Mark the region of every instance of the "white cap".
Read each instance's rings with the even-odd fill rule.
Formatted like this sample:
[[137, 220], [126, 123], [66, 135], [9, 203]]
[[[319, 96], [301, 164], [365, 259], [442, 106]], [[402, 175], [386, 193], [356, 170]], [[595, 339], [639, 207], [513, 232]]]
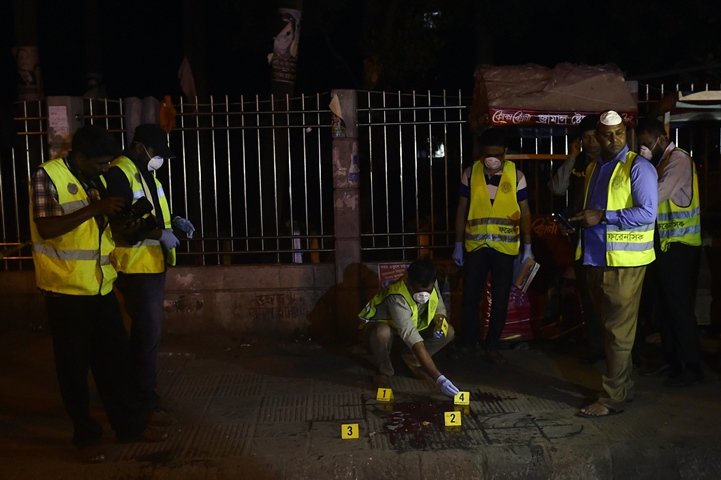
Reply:
[[621, 116], [615, 111], [609, 110], [600, 115], [600, 123], [607, 126], [614, 126], [622, 123], [623, 121]]

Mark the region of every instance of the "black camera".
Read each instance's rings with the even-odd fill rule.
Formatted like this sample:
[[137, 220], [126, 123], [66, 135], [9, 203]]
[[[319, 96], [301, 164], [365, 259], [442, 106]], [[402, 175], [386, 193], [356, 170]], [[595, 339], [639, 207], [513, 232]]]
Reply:
[[143, 239], [152, 231], [157, 227], [157, 219], [151, 213], [153, 210], [153, 205], [147, 197], [141, 197], [129, 206], [126, 206], [114, 219], [114, 234], [118, 243], [123, 244], [134, 244]]
[[130, 206], [128, 216], [132, 219], [141, 219], [147, 214], [153, 211], [153, 205], [145, 196], [141, 197]]

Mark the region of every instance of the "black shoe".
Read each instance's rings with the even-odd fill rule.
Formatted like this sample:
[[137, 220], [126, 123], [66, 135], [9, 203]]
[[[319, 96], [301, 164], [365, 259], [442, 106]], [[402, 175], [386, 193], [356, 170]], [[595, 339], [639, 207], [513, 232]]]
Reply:
[[463, 345], [461, 346], [457, 346], [449, 351], [447, 356], [450, 360], [455, 361], [460, 361], [468, 358], [473, 352], [473, 348]]
[[680, 369], [668, 363], [662, 363], [661, 365], [653, 367], [650, 366], [644, 369], [640, 373], [644, 376], [659, 376], [664, 375], [668, 376], [676, 372], [680, 373]]
[[166, 411], [157, 407], [156, 409], [152, 410], [146, 414], [145, 421], [146, 425], [161, 427], [168, 426], [172, 425], [176, 423], [176, 418]]
[[78, 450], [79, 460], [84, 463], [95, 464], [106, 462], [105, 447], [99, 444], [94, 444], [81, 447]]
[[688, 387], [695, 384], [700, 383], [705, 379], [702, 371], [685, 368], [677, 375], [669, 377], [664, 383], [665, 387], [676, 388]]
[[389, 388], [390, 386], [390, 377], [387, 375], [379, 373], [378, 373], [374, 375], [373, 374], [372, 381], [376, 388]]

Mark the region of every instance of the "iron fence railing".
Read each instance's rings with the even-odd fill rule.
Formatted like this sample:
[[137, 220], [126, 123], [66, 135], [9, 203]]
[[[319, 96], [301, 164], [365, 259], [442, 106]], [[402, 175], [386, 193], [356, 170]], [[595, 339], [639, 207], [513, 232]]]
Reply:
[[[188, 217], [197, 225], [196, 238], [181, 245], [181, 263], [205, 265], [243, 263], [276, 263], [333, 261], [333, 202], [330, 97], [328, 93], [295, 97], [211, 97], [207, 103], [176, 102], [176, 126], [167, 137], [176, 155], [158, 174], [167, 191], [173, 212]], [[448, 256], [453, 237], [457, 189], [463, 167], [473, 160], [473, 139], [465, 127], [471, 98], [462, 92], [357, 92], [358, 143], [361, 174], [360, 195], [362, 260], [368, 261], [405, 260], [427, 252]], [[35, 166], [48, 159], [47, 114], [44, 102], [19, 102], [16, 116], [17, 136], [10, 156], [0, 157], [0, 263], [4, 269], [29, 268], [27, 193], [28, 178]], [[571, 130], [556, 127], [511, 130], [509, 152], [529, 180], [531, 210], [538, 216], [563, 207], [566, 199], [552, 195], [546, 185], [554, 169], [566, 156]], [[721, 172], [721, 126], [717, 121], [672, 124], [672, 140], [692, 154], [698, 166], [704, 214], [721, 211], [718, 183]], [[80, 121], [102, 124], [127, 146], [128, 113], [122, 100], [85, 99]], [[721, 88], [712, 84], [670, 85], [641, 84], [639, 90], [639, 112], [642, 117], [652, 111], [667, 94]]]

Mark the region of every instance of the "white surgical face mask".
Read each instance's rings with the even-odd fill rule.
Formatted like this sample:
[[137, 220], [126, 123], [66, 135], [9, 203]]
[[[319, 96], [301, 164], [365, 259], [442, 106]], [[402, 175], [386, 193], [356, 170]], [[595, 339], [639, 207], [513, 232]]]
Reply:
[[649, 148], [643, 145], [641, 145], [639, 151], [639, 155], [650, 161], [651, 160], [653, 159], [653, 149], [655, 148], [659, 141], [660, 137], [656, 139], [656, 140], [651, 148]]
[[161, 168], [164, 163], [164, 158], [160, 156], [153, 156], [149, 161], [147, 165], [148, 171], [154, 171], [160, 168]]
[[651, 150], [647, 147], [642, 145], [639, 150], [639, 155], [648, 160], [652, 160], [652, 154]]
[[416, 303], [420, 304], [424, 304], [429, 301], [431, 294], [428, 292], [415, 292], [412, 297]]
[[496, 157], [487, 157], [485, 158], [484, 159], [484, 164], [488, 169], [492, 170], [496, 170], [501, 167], [501, 163], [502, 163], [500, 159]]

